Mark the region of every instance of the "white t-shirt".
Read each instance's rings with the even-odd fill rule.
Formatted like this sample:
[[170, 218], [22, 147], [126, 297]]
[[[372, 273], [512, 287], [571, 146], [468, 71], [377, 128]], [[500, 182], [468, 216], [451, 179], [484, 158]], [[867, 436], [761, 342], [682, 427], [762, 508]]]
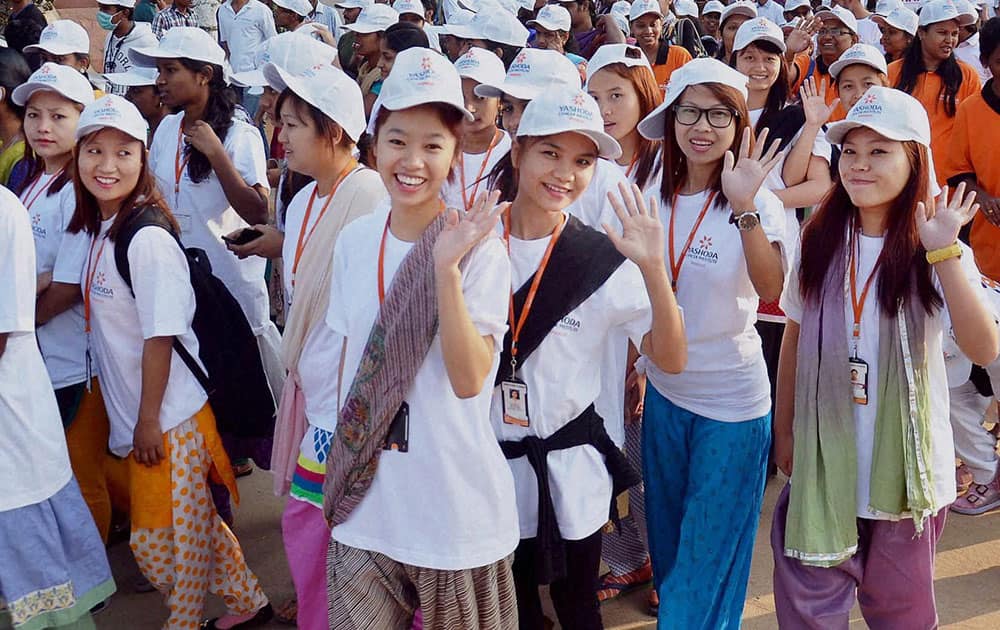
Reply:
[[[128, 34], [122, 37], [116, 36], [113, 31], [109, 32], [105, 40], [104, 49], [104, 65], [102, 70], [104, 74], [125, 72], [133, 67], [128, 55], [131, 48], [157, 47], [158, 39], [152, 30], [150, 24], [143, 22], [134, 22], [133, 27]], [[127, 86], [107, 81], [105, 92], [123, 96], [127, 90]]]
[[[945, 326], [944, 310], [940, 310], [926, 319], [925, 336], [928, 373], [931, 458], [929, 469], [933, 480], [933, 510], [952, 504], [956, 497], [954, 470], [954, 446], [949, 411], [949, 389], [943, 349]], [[879, 321], [881, 314], [877, 295], [878, 277], [876, 276], [865, 299], [861, 321], [861, 333], [858, 346], [858, 356], [868, 362], [868, 405], [852, 404], [857, 446], [857, 517], [878, 520], [891, 520], [887, 515], [869, 510], [869, 498], [879, 387], [879, 372], [877, 364], [879, 353]], [[882, 250], [884, 238], [860, 236], [857, 281], [859, 291], [871, 273]], [[780, 304], [790, 321], [802, 322], [803, 305], [799, 287], [799, 260], [792, 266]], [[980, 289], [980, 276], [971, 251], [963, 245], [962, 267], [970, 283]], [[845, 299], [846, 339], [853, 349], [853, 309], [849, 294]], [[937, 274], [933, 274], [934, 285], [939, 294], [943, 294]]]
[[[608, 369], [609, 345], [616, 349], [629, 339], [638, 347], [651, 325], [651, 308], [639, 268], [627, 260], [608, 278], [605, 284], [567, 315], [552, 329], [533, 353], [519, 365], [518, 375], [526, 384], [530, 427], [504, 423], [499, 387], [494, 389], [491, 422], [499, 440], [520, 440], [530, 436], [547, 438], [575, 418], [596, 400], [602, 388], [603, 371]], [[612, 493], [611, 478], [602, 455], [592, 446], [584, 445], [549, 453], [547, 457], [552, 498], [562, 538], [569, 540], [579, 540], [592, 534], [607, 521]], [[526, 457], [508, 460], [515, 479], [521, 538], [531, 538], [537, 535], [538, 504], [537, 477]], [[551, 237], [527, 241], [511, 237], [510, 244], [513, 287], [516, 292], [537, 270]], [[509, 374], [510, 366], [500, 366], [502, 373]], [[623, 382], [623, 372], [616, 377]]]
[[954, 50], [957, 59], [971, 66], [976, 71], [984, 85], [992, 77], [992, 73], [988, 68], [984, 67], [980, 59], [980, 37], [978, 32], [959, 44]]
[[[473, 324], [481, 335], [494, 337], [494, 365], [478, 396], [462, 400], [454, 395], [444, 367], [440, 336], [436, 336], [406, 398], [409, 408], [409, 452], [383, 451], [372, 486], [346, 522], [332, 529], [332, 537], [345, 545], [380, 552], [397, 561], [421, 567], [454, 570], [484, 566], [509, 555], [518, 544], [517, 518], [513, 479], [488, 421], [493, 379], [506, 327], [510, 280], [510, 269], [503, 243], [499, 238], [489, 238], [474, 249], [462, 274], [463, 293]], [[334, 332], [348, 337], [341, 396], [345, 400], [356, 373], [379, 307], [377, 284], [379, 246], [386, 223], [385, 214], [371, 214], [354, 221], [343, 230], [337, 242], [327, 323]], [[384, 279], [387, 292], [398, 267], [414, 244], [396, 239], [390, 232], [385, 242]], [[324, 374], [334, 370], [338, 364], [324, 365]]]
[[[651, 384], [674, 404], [704, 417], [723, 422], [739, 422], [761, 417], [770, 412], [770, 387], [759, 336], [754, 327], [759, 298], [749, 276], [740, 233], [729, 221], [732, 210], [728, 205], [719, 210], [713, 203], [696, 233], [683, 263], [677, 284], [677, 301], [684, 311], [688, 350], [687, 368], [680, 374], [668, 374], [660, 370], [650, 361], [643, 360]], [[707, 191], [691, 195], [680, 195], [674, 208], [664, 208], [660, 215], [669, 240], [669, 221], [672, 213], [676, 213], [674, 244], [678, 258], [708, 197]], [[783, 264], [785, 255], [785, 213], [781, 203], [770, 191], [762, 188], [755, 198], [755, 205], [760, 215], [761, 224], [768, 241], [781, 245]], [[665, 258], [670, 271], [669, 242]]]
[[603, 231], [602, 222], [608, 222], [617, 227], [618, 221], [606, 195], [610, 192], [619, 195], [618, 183], [630, 183], [620, 166], [613, 162], [605, 159], [596, 159], [595, 172], [590, 183], [578, 199], [565, 209], [567, 213], [577, 217], [585, 224], [595, 229]]
[[779, 26], [784, 23], [784, 7], [773, 0], [768, 0], [762, 6], [759, 2], [755, 2], [758, 17], [763, 17], [770, 20]]
[[[226, 248], [221, 236], [249, 226], [231, 206], [215, 173], [211, 171], [206, 179], [197, 184], [192, 182], [185, 166], [179, 185], [179, 192], [175, 193], [175, 160], [181, 140], [178, 135], [184, 112], [165, 117], [157, 128], [149, 152], [149, 162], [158, 184], [179, 225], [184, 246], [205, 249], [215, 275], [222, 280], [241, 306], [255, 335], [262, 331], [269, 319], [269, 301], [264, 279], [266, 260], [258, 256], [240, 260]], [[261, 185], [268, 189], [263, 141], [258, 130], [235, 118], [223, 143], [228, 156], [248, 185]]]
[[463, 170], [464, 171], [465, 193], [471, 206], [476, 196], [489, 191], [486, 178], [496, 163], [510, 151], [511, 145], [511, 140], [507, 132], [500, 130], [501, 136], [492, 150], [477, 154], [463, 153], [461, 161], [456, 166], [453, 179], [446, 181], [441, 190], [441, 197], [448, 208], [455, 208], [466, 209], [462, 193]]
[[248, 0], [238, 13], [234, 11], [231, 0], [219, 6], [217, 14], [219, 42], [227, 44], [229, 52], [229, 61], [234, 72], [244, 72], [254, 69], [255, 57], [257, 50], [263, 42], [277, 34], [272, 11], [268, 6], [256, 0]]
[[[161, 228], [153, 226], [141, 228], [129, 243], [128, 260], [135, 296], [118, 273], [114, 255], [114, 243], [105, 237], [114, 219], [102, 222], [101, 235], [94, 240], [84, 272], [84, 280], [92, 272], [93, 280], [90, 289], [93, 355], [100, 370], [102, 391], [111, 426], [109, 446], [112, 453], [125, 458], [131, 451], [141, 396], [142, 355], [144, 341], [154, 337], [177, 336], [192, 356], [198, 358], [199, 345], [191, 327], [195, 308], [195, 298], [186, 257], [171, 235]], [[194, 416], [205, 404], [207, 395], [176, 352], [172, 350], [168, 383], [163, 398], [159, 420], [164, 433]]]
[[[86, 259], [89, 238], [85, 233], [71, 234], [66, 232], [76, 205], [73, 182], [66, 183], [61, 190], [49, 196], [47, 189], [40, 193], [56, 176], [42, 174], [41, 180], [23, 190], [21, 202], [28, 208], [35, 244], [36, 275], [52, 273], [52, 282], [75, 284], [80, 283], [81, 271]], [[49, 320], [35, 332], [53, 387], [58, 389], [86, 381], [86, 343], [83, 304], [78, 303]]]
[[0, 512], [38, 503], [51, 497], [70, 481], [72, 474], [58, 407], [36, 341], [34, 332], [35, 290], [36, 283], [34, 246], [28, 214], [14, 195], [0, 185], [0, 266], [0, 335], [7, 335], [6, 348], [0, 356], [0, 441], [0, 475], [4, 488], [0, 496]]

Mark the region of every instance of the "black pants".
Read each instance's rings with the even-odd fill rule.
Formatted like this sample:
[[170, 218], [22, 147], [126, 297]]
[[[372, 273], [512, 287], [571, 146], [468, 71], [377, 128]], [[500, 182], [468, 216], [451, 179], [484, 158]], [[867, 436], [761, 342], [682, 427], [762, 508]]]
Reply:
[[[566, 577], [550, 584], [550, 594], [559, 622], [563, 628], [570, 630], [601, 630], [603, 626], [597, 593], [601, 553], [601, 529], [587, 537], [576, 541], [566, 541]], [[512, 567], [516, 590], [520, 630], [543, 630], [545, 626], [535, 567], [536, 539], [522, 539], [516, 550]]]

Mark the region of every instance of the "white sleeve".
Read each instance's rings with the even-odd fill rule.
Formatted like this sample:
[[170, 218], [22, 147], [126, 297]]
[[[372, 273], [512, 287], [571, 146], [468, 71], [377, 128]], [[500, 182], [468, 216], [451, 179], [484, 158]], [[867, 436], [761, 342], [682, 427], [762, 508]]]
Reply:
[[229, 156], [237, 170], [246, 183], [251, 186], [261, 185], [269, 189], [267, 177], [267, 162], [263, 140], [259, 132], [253, 127], [244, 123], [234, 122], [227, 136], [226, 149]]
[[266, 41], [277, 34], [276, 27], [272, 12], [266, 4], [262, 4], [262, 23], [261, 27], [263, 36], [262, 41]]
[[760, 217], [761, 226], [770, 243], [779, 245], [782, 259], [782, 268], [787, 270], [789, 266], [786, 238], [787, 232], [787, 218], [783, 204], [772, 192], [762, 187], [755, 199], [755, 206]]
[[499, 352], [506, 332], [511, 285], [511, 267], [504, 245], [499, 237], [493, 233], [473, 250], [467, 266], [462, 275], [462, 289], [467, 309], [473, 323], [480, 335], [491, 335], [495, 339], [494, 351]]
[[641, 347], [642, 338], [650, 331], [652, 323], [652, 314], [651, 305], [640, 270], [633, 262], [626, 260], [612, 275], [602, 289], [607, 289], [611, 298], [613, 311], [613, 326], [622, 329], [637, 348]]
[[799, 282], [800, 259], [797, 255], [792, 262], [785, 280], [784, 288], [780, 297], [779, 306], [789, 320], [799, 323], [801, 322], [803, 306]]
[[34, 316], [36, 279], [35, 270], [35, 253], [34, 242], [27, 211], [14, 195], [0, 186], [0, 334], [19, 332], [33, 332], [35, 328]]
[[62, 216], [62, 235], [53, 268], [52, 275], [53, 282], [69, 284], [80, 284], [84, 266], [88, 256], [91, 239], [90, 235], [82, 231], [75, 234], [68, 232], [67, 228], [73, 216], [75, 207], [75, 193], [72, 185], [67, 185], [59, 192]]
[[137, 231], [129, 245], [127, 254], [135, 299], [143, 339], [182, 335], [190, 331], [195, 309], [195, 296], [190, 280], [190, 271], [185, 254], [172, 236], [160, 227], [148, 226]]
[[825, 133], [821, 132], [816, 135], [815, 139], [813, 142], [812, 155], [820, 158], [826, 161], [828, 165], [832, 163], [832, 147], [825, 137]]
[[351, 243], [345, 236], [349, 236], [352, 230], [345, 228], [338, 236], [333, 258], [333, 268], [331, 274], [331, 285], [326, 316], [325, 320], [327, 325], [334, 333], [343, 337], [347, 337], [348, 331], [348, 314], [346, 306], [347, 282], [350, 272], [348, 265], [349, 250]]

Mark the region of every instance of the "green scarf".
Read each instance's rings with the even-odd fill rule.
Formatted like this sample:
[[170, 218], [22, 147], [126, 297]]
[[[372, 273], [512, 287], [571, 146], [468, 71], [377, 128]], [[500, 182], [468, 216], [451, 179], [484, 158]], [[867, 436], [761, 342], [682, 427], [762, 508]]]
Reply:
[[[841, 563], [857, 552], [857, 458], [850, 378], [845, 304], [848, 299], [846, 253], [843, 246], [817, 297], [805, 301], [798, 344], [795, 400], [793, 469], [785, 541], [785, 554], [808, 565], [828, 567]], [[931, 449], [927, 366], [924, 329], [926, 314], [914, 290], [892, 318], [880, 315], [878, 362], [869, 368], [878, 370], [877, 414], [870, 485], [870, 508], [899, 519], [911, 515], [918, 535], [931, 514], [934, 503], [930, 465]]]

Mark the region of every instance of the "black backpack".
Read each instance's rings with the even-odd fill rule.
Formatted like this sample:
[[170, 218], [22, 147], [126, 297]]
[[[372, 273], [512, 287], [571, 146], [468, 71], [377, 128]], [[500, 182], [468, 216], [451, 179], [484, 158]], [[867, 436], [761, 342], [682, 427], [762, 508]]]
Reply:
[[190, 269], [190, 279], [195, 295], [196, 306], [192, 327], [199, 342], [199, 357], [206, 370], [201, 368], [178, 338], [174, 339], [173, 348], [207, 393], [220, 433], [242, 438], [269, 438], [274, 434], [275, 404], [264, 370], [256, 338], [239, 304], [219, 278], [213, 275], [210, 263], [204, 251], [196, 248], [185, 248], [162, 210], [154, 205], [133, 210], [133, 215], [123, 227], [114, 244], [115, 263], [119, 273], [134, 294], [127, 255], [129, 244], [139, 229], [156, 225], [171, 234], [185, 253]]

